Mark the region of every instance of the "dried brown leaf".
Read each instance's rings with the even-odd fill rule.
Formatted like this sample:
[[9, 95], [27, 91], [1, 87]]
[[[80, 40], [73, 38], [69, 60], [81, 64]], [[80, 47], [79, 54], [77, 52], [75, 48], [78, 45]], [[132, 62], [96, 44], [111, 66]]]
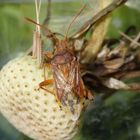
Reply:
[[[103, 20], [96, 24], [96, 26], [89, 42], [82, 54], [82, 62], [86, 63], [92, 61], [96, 58], [97, 54], [100, 50], [102, 46], [102, 43], [106, 34], [108, 27], [108, 26], [110, 22], [110, 18], [111, 18], [110, 16], [106, 16]], [[100, 4], [98, 8], [97, 12], [104, 8], [105, 7], [113, 1], [111, 0], [100, 0], [99, 2]]]
[[122, 58], [117, 58], [115, 59], [106, 61], [103, 63], [105, 68], [110, 69], [117, 69], [121, 67], [124, 63], [124, 59]]
[[130, 90], [135, 90], [140, 91], [140, 83], [131, 83], [133, 84], [129, 84]]
[[110, 49], [105, 46], [105, 48], [104, 46], [100, 52], [99, 52], [97, 56], [97, 60], [102, 61], [104, 61], [107, 57], [110, 51]]
[[104, 85], [108, 87], [109, 88], [118, 90], [121, 89], [125, 89], [126, 90], [131, 88], [128, 86], [128, 85], [121, 81], [117, 79], [113, 78], [110, 78], [104, 81]]
[[128, 47], [127, 49], [125, 42], [121, 41], [119, 45], [109, 52], [111, 53], [108, 54], [108, 58], [111, 58], [115, 56], [118, 57], [124, 58], [126, 55], [128, 51]]

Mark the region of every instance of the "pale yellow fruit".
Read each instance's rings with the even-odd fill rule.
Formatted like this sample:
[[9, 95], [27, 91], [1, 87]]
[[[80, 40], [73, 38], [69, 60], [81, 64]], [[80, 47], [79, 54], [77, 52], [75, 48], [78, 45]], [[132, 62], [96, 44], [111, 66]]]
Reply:
[[[38, 88], [39, 83], [44, 80], [44, 74], [43, 69], [39, 69], [36, 64], [36, 60], [29, 56], [23, 56], [12, 60], [7, 64], [3, 67], [0, 73], [0, 110], [2, 114], [6, 117], [8, 121], [12, 124], [20, 131], [32, 138], [38, 140], [71, 140], [77, 132], [79, 128], [78, 121], [79, 123], [79, 117], [82, 109], [82, 105], [79, 105], [79, 116], [73, 120], [74, 116], [71, 114], [60, 109], [55, 96], [43, 90]], [[48, 66], [46, 69], [46, 77], [50, 80], [52, 77], [51, 69]], [[50, 85], [49, 88], [50, 90], [54, 90], [54, 85]]]

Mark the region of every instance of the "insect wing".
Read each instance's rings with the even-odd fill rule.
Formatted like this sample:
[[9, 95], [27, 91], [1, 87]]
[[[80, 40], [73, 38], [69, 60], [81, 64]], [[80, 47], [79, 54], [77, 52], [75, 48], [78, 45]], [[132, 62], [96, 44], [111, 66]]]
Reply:
[[79, 68], [78, 62], [76, 61], [72, 61], [72, 62], [61, 65], [53, 65], [53, 72], [55, 83], [57, 95], [58, 100], [63, 104], [61, 105], [67, 106], [71, 106], [69, 107], [74, 108], [74, 104], [77, 104], [80, 97], [83, 97], [83, 86], [82, 81], [80, 77]]

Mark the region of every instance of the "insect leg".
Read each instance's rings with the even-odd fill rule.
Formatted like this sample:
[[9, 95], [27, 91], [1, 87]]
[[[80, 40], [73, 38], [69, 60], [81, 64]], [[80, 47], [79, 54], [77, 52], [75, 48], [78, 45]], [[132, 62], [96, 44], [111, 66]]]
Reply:
[[39, 88], [40, 88], [54, 95], [54, 92], [49, 90], [43, 86], [46, 86], [50, 84], [53, 84], [54, 80], [53, 82], [53, 79], [48, 79], [50, 80], [45, 80], [39, 84]]
[[91, 92], [87, 89], [86, 88], [84, 96], [88, 99], [91, 100], [93, 100], [93, 94], [92, 96]]
[[51, 59], [53, 57], [53, 53], [51, 52], [49, 52], [45, 51], [44, 53], [45, 57], [48, 57], [46, 58]]
[[39, 84], [39, 88], [40, 88], [50, 93], [55, 96], [57, 102], [59, 107], [60, 107], [60, 110], [62, 108], [61, 103], [55, 93], [56, 92], [51, 91], [43, 86], [46, 86], [50, 84], [53, 84], [54, 80], [52, 79], [48, 79], [50, 80], [45, 80]]
[[44, 82], [47, 78], [46, 77], [46, 72], [45, 74], [46, 68], [45, 70], [46, 67], [50, 68], [51, 66], [52, 65], [48, 62], [45, 62], [43, 65], [44, 78]]
[[43, 80], [40, 84], [39, 82], [39, 88], [40, 88], [54, 95], [54, 92], [49, 90], [43, 86], [46, 86], [50, 84], [53, 84], [54, 80], [53, 82], [53, 79], [48, 79], [47, 81], [45, 70], [46, 72], [45, 68], [46, 66], [50, 67], [50, 64], [49, 63], [45, 63], [43, 67], [44, 75], [44, 82]]

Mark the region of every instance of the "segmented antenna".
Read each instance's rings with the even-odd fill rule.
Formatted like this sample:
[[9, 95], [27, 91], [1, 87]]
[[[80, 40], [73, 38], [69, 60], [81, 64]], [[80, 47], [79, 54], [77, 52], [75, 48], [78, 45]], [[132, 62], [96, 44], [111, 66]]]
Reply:
[[44, 28], [46, 32], [45, 33], [46, 37], [49, 38], [55, 45], [55, 42], [59, 39], [57, 39], [56, 35], [59, 35], [64, 36], [59, 33], [57, 33], [53, 32], [55, 33], [51, 32], [51, 30], [50, 30], [45, 26], [40, 24], [33, 20], [29, 18], [25, 17], [26, 20], [34, 24], [40, 26], [38, 27]]
[[67, 39], [68, 33], [70, 29], [70, 28], [73, 23], [82, 12], [86, 7], [88, 5], [84, 4], [77, 14], [76, 13], [76, 17], [75, 15], [74, 17], [70, 23], [68, 27], [65, 35], [65, 39]]
[[43, 22], [43, 25], [46, 25], [44, 26], [48, 25], [51, 17], [51, 9], [52, 1], [51, 0], [47, 0], [48, 2], [47, 3], [47, 7], [46, 16]]

